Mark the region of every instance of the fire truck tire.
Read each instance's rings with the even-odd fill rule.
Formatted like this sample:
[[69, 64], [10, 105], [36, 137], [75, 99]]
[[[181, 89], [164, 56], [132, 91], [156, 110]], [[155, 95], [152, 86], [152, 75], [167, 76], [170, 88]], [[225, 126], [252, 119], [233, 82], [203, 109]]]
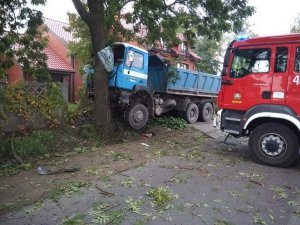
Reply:
[[282, 167], [286, 167], [290, 165], [296, 161], [299, 157], [299, 143], [297, 135], [293, 131], [292, 129], [284, 125], [277, 123], [270, 122], [261, 125], [255, 128], [251, 133], [249, 139], [249, 144], [250, 152], [253, 158], [257, 161], [271, 166]]
[[142, 128], [147, 124], [148, 120], [149, 114], [148, 110], [146, 106], [140, 103], [134, 103], [134, 104], [128, 107], [125, 113], [125, 118], [130, 127], [136, 130], [138, 130]]
[[199, 110], [196, 104], [194, 103], [189, 103], [185, 112], [184, 113], [184, 118], [189, 124], [193, 124], [194, 123], [198, 120], [199, 114]]
[[202, 102], [198, 105], [199, 111], [199, 121], [210, 122], [212, 120], [213, 116], [213, 114], [214, 110], [212, 104], [210, 102], [204, 101], [206, 102]]

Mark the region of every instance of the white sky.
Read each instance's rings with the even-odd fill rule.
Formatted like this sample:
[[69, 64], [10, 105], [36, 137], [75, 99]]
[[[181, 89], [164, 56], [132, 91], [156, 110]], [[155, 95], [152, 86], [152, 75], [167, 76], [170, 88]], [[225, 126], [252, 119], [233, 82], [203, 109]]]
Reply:
[[[249, 5], [256, 6], [256, 12], [249, 20], [252, 25], [252, 30], [260, 36], [265, 36], [283, 34], [289, 33], [290, 27], [293, 22], [295, 18], [300, 12], [300, 0], [248, 0]], [[45, 17], [57, 20], [64, 22], [67, 22], [67, 17], [66, 13], [69, 11], [72, 12], [76, 12], [76, 11], [73, 5], [72, 0], [47, 0], [46, 6], [41, 9]]]

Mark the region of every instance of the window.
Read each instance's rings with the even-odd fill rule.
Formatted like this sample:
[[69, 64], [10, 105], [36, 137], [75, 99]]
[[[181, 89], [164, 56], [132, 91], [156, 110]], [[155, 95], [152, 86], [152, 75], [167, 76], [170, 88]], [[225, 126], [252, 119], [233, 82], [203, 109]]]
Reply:
[[300, 48], [299, 46], [296, 50], [295, 63], [295, 69], [294, 67], [295, 72], [300, 72]]
[[4, 74], [4, 76], [2, 77], [0, 77], [0, 83], [8, 83], [8, 74]]
[[276, 48], [275, 65], [274, 71], [275, 73], [286, 72], [288, 59], [288, 48], [286, 47], [279, 47], [277, 48]]
[[181, 51], [186, 55], [188, 55], [188, 46], [187, 42], [182, 42], [181, 47]]
[[143, 68], [143, 63], [144, 59], [143, 58], [143, 54], [135, 52], [130, 50], [127, 55], [126, 64], [128, 66], [130, 66], [129, 58], [132, 57], [133, 57], [134, 61], [133, 59], [132, 67], [135, 67], [141, 69]]
[[53, 73], [55, 74], [51, 74], [52, 80], [53, 82], [60, 83], [64, 83], [64, 75], [60, 74]]
[[115, 45], [113, 46], [114, 60], [114, 65], [117, 65], [123, 62], [124, 57], [124, 53], [125, 47], [124, 45]]
[[181, 63], [177, 63], [177, 68], [184, 69], [188, 69], [188, 65], [186, 64]]
[[251, 73], [265, 73], [269, 71], [270, 63], [271, 49], [264, 48], [261, 48], [257, 49], [237, 49], [232, 52], [234, 52], [234, 56], [231, 67], [230, 76], [230, 77], [235, 78], [241, 78]]

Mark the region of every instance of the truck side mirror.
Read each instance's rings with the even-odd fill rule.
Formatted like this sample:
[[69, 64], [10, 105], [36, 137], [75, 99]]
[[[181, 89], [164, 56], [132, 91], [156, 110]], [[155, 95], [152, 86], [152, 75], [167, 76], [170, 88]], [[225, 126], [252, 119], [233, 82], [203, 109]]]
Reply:
[[134, 61], [134, 51], [130, 50], [131, 51], [128, 51], [127, 63], [125, 64], [129, 67], [131, 67]]

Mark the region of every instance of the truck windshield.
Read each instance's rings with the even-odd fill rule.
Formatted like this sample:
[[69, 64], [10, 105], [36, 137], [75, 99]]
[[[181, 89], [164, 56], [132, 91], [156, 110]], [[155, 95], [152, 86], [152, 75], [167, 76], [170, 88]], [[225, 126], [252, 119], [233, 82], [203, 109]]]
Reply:
[[230, 77], [233, 78], [241, 78], [251, 73], [265, 73], [269, 71], [270, 63], [271, 49], [267, 48], [259, 48], [257, 49], [236, 49], [234, 52], [234, 56], [231, 67], [230, 73]]
[[124, 45], [119, 45], [121, 44], [112, 46], [114, 55], [114, 65], [117, 65], [122, 63], [124, 59], [124, 55], [125, 47]]

